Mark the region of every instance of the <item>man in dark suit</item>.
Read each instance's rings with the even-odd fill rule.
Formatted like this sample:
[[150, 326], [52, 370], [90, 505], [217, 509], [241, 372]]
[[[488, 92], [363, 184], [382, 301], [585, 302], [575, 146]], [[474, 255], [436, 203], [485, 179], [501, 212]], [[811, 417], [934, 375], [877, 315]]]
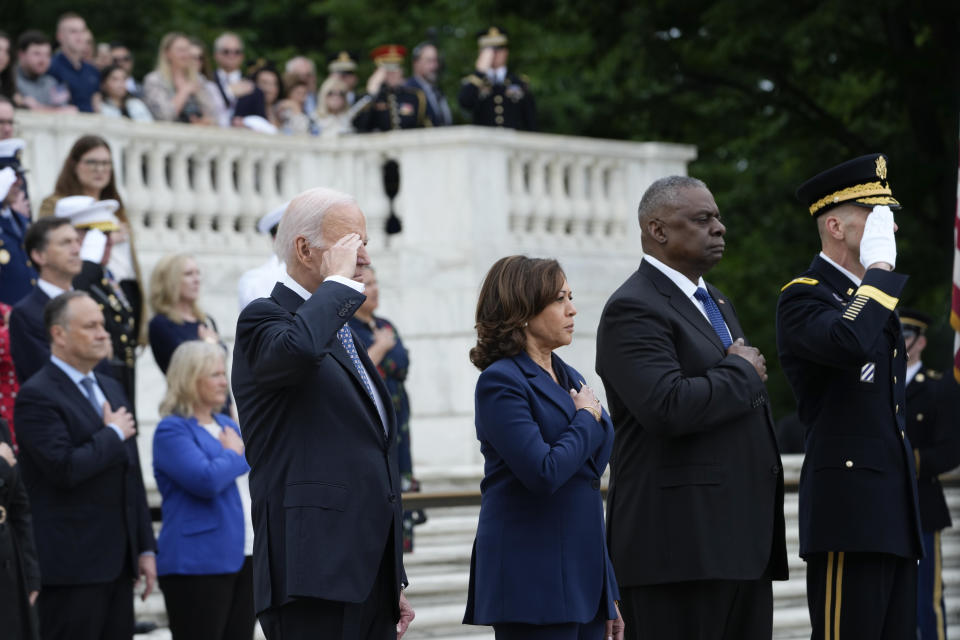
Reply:
[[430, 42], [422, 42], [412, 49], [412, 76], [405, 83], [407, 87], [420, 90], [426, 98], [426, 116], [434, 126], [448, 126], [453, 124], [451, 110], [444, 94], [438, 83], [438, 79], [440, 67], [440, 58], [437, 46]]
[[155, 545], [136, 444], [136, 427], [119, 383], [107, 376], [92, 373], [92, 368], [109, 353], [110, 341], [99, 306], [85, 292], [71, 291], [60, 295], [48, 304], [43, 315], [51, 344], [51, 360], [21, 387], [15, 408], [23, 474], [32, 506], [43, 587], [38, 603], [43, 640], [129, 640], [133, 633], [133, 587], [138, 574], [146, 579], [145, 599], [156, 579]]
[[924, 553], [918, 567], [917, 623], [920, 640], [936, 640], [946, 637], [947, 621], [943, 590], [941, 532], [953, 524], [939, 476], [960, 464], [960, 426], [957, 422], [958, 389], [954, 378], [933, 369], [923, 367], [922, 354], [927, 344], [926, 332], [931, 320], [929, 315], [913, 309], [901, 309], [898, 314], [904, 335], [907, 358], [905, 399], [907, 422], [906, 431], [913, 448], [918, 480], [918, 494]]
[[645, 193], [638, 208], [644, 254], [640, 267], [610, 298], [602, 314], [597, 341], [597, 370], [604, 383], [616, 431], [607, 516], [609, 546], [622, 597], [621, 608], [628, 639], [770, 639], [772, 631], [772, 579], [787, 579], [783, 505], [783, 476], [765, 384], [765, 360], [757, 349], [747, 345], [730, 300], [701, 277], [723, 257], [725, 229], [713, 196], [702, 181], [682, 175], [657, 179]]
[[781, 364], [798, 402], [798, 414], [807, 431], [806, 450], [799, 486], [799, 523], [800, 555], [807, 561], [807, 596], [814, 640], [844, 638], [911, 638], [916, 636], [917, 560], [922, 554], [913, 451], [905, 432], [905, 400], [906, 350], [901, 327], [894, 312], [908, 276], [893, 272], [896, 260], [895, 224], [890, 207], [900, 207], [892, 195], [885, 155], [871, 154], [843, 163], [812, 178], [798, 188], [797, 195], [815, 219], [823, 248], [806, 272], [783, 287], [777, 306], [777, 341]]
[[47, 217], [38, 220], [28, 228], [24, 244], [26, 251], [39, 274], [37, 285], [32, 292], [15, 305], [11, 313], [9, 323], [12, 356], [18, 380], [21, 385], [49, 361], [50, 351], [49, 338], [44, 326], [43, 311], [48, 302], [65, 291], [72, 289], [72, 279], [80, 273], [82, 261], [80, 257], [80, 236], [67, 218]]
[[383, 639], [400, 637], [414, 615], [402, 592], [406, 580], [402, 562], [401, 490], [395, 452], [397, 427], [390, 398], [380, 376], [346, 323], [364, 301], [361, 267], [367, 264], [365, 217], [352, 197], [322, 187], [306, 191], [291, 201], [279, 225], [276, 246], [287, 271], [269, 297], [253, 301], [240, 313], [234, 354], [233, 385], [249, 462], [254, 531], [254, 593], [256, 610], [268, 640], [327, 639]]

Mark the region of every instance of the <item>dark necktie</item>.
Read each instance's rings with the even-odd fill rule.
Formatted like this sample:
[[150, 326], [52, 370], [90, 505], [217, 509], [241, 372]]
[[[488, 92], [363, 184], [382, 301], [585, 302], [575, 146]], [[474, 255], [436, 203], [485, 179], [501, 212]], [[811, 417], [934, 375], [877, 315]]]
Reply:
[[350, 357], [369, 395], [373, 398], [374, 391], [371, 382], [363, 365], [358, 355], [353, 339], [352, 334], [348, 326], [344, 325], [337, 333], [338, 338]]
[[706, 289], [701, 287], [696, 290], [694, 297], [702, 303], [704, 307], [709, 321], [717, 335], [723, 344], [724, 348], [727, 348], [733, 343], [729, 332], [725, 324], [721, 313], [717, 305]]
[[80, 383], [83, 388], [88, 399], [101, 419], [103, 416], [103, 407], [97, 402], [97, 398], [94, 389], [94, 382], [92, 378], [88, 377], [85, 377], [80, 380]]

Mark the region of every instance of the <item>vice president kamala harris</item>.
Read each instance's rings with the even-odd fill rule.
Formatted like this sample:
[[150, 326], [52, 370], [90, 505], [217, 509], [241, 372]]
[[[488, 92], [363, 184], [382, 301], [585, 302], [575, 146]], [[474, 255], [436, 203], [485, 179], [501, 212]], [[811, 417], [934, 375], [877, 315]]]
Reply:
[[464, 624], [493, 625], [497, 640], [597, 640], [623, 637], [623, 624], [616, 605], [619, 595], [605, 540], [600, 478], [610, 458], [614, 435], [611, 420], [579, 373], [551, 352], [571, 342], [576, 311], [565, 275], [557, 261], [510, 255], [493, 264], [482, 286], [476, 314], [477, 344], [470, 352], [471, 362], [481, 370], [475, 393], [475, 425], [485, 461], [480, 518], [472, 555], [468, 599]]

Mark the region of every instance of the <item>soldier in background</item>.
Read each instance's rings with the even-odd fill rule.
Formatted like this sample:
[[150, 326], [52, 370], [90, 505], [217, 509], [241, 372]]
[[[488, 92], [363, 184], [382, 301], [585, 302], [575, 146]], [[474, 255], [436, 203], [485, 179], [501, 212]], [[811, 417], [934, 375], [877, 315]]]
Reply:
[[378, 68], [367, 82], [367, 95], [359, 99], [355, 107], [360, 109], [353, 122], [356, 132], [385, 131], [426, 127], [432, 125], [426, 115], [427, 101], [422, 91], [404, 85], [403, 65], [407, 49], [399, 45], [389, 44], [374, 49], [370, 54]]
[[478, 125], [536, 131], [536, 110], [533, 96], [530, 91], [527, 78], [510, 72], [506, 66], [509, 55], [507, 32], [494, 26], [478, 35], [478, 46], [480, 50], [474, 72], [463, 78], [459, 95], [459, 104], [472, 115], [473, 124]]
[[912, 445], [917, 471], [919, 505], [925, 555], [920, 561], [918, 570], [917, 619], [920, 640], [938, 640], [946, 637], [947, 624], [943, 590], [941, 543], [941, 531], [952, 524], [949, 511], [938, 475], [948, 471], [960, 464], [960, 441], [957, 422], [957, 387], [952, 377], [946, 376], [936, 370], [923, 368], [922, 353], [927, 344], [926, 333], [931, 317], [913, 309], [902, 309], [899, 314], [904, 336], [907, 356], [906, 383], [906, 401], [907, 435]]
[[18, 302], [30, 292], [36, 284], [37, 273], [30, 263], [24, 245], [25, 233], [30, 221], [30, 205], [19, 157], [25, 143], [22, 139], [8, 138], [0, 142], [0, 302], [12, 306]]
[[[358, 81], [356, 57], [349, 51], [345, 50], [341, 50], [329, 58], [327, 69], [328, 71], [328, 78], [335, 76], [344, 82], [347, 87], [347, 92], [345, 97], [347, 106], [352, 106], [357, 100], [355, 89]], [[320, 105], [319, 96], [317, 100], [319, 108]]]

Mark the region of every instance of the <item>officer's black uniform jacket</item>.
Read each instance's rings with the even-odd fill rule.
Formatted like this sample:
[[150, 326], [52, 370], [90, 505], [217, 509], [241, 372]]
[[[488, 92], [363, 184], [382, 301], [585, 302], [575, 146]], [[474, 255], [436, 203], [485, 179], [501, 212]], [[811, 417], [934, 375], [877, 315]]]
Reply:
[[907, 276], [878, 269], [868, 270], [859, 286], [818, 255], [807, 272], [782, 288], [777, 311], [777, 339], [780, 362], [797, 398], [799, 417], [807, 427], [805, 459], [801, 473], [799, 493], [800, 556], [829, 551], [880, 552], [910, 558], [922, 556], [913, 451], [905, 433], [905, 347], [901, 328], [894, 311]]
[[916, 452], [918, 463], [918, 494], [922, 528], [924, 532], [933, 532], [951, 526], [950, 514], [938, 476], [957, 466], [960, 461], [960, 440], [958, 431], [956, 406], [958, 390], [954, 380], [930, 369], [921, 369], [906, 386], [907, 435]]
[[472, 114], [473, 124], [478, 125], [533, 131], [537, 131], [535, 102], [527, 82], [523, 77], [507, 72], [503, 83], [492, 84], [485, 74], [476, 71], [462, 79], [458, 100], [462, 108]]

